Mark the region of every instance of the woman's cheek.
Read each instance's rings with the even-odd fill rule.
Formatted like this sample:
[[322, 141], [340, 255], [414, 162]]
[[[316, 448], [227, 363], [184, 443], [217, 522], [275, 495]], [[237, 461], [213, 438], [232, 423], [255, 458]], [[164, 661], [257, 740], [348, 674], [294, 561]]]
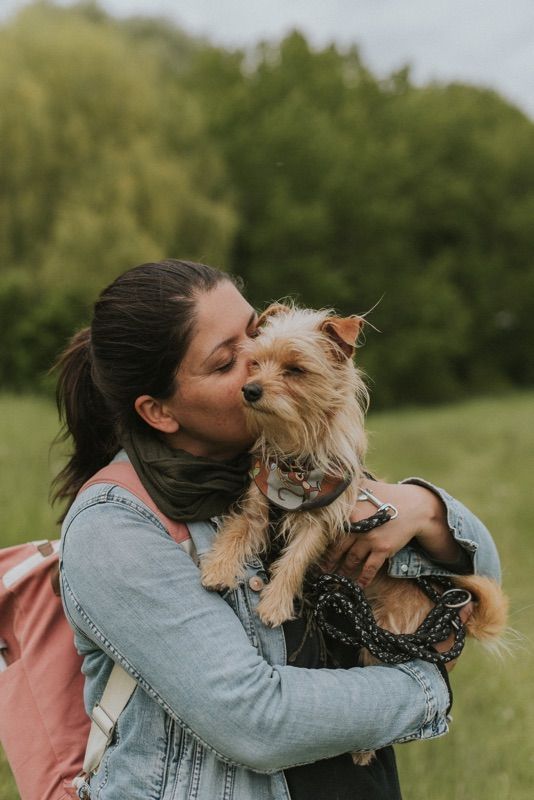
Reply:
[[247, 380], [247, 373], [245, 369], [241, 369], [238, 374], [234, 377], [231, 388], [229, 386], [229, 393], [237, 404], [242, 407], [243, 403], [242, 387], [246, 384]]

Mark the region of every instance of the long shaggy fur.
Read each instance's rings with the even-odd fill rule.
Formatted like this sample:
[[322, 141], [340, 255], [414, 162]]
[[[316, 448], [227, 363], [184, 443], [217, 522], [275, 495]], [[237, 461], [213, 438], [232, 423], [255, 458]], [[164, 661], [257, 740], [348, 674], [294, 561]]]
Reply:
[[[263, 622], [275, 626], [292, 617], [295, 597], [301, 595], [304, 576], [309, 567], [318, 561], [330, 543], [340, 535], [357, 500], [366, 448], [364, 414], [367, 403], [367, 392], [361, 376], [352, 363], [355, 340], [361, 324], [360, 318], [339, 319], [330, 312], [274, 306], [267, 310], [260, 321], [260, 334], [252, 345], [250, 382], [262, 386], [262, 397], [257, 401], [244, 403], [248, 428], [258, 438], [252, 452], [263, 460], [307, 462], [333, 476], [350, 478], [350, 486], [331, 504], [317, 510], [286, 512], [278, 533], [286, 544], [282, 555], [272, 566], [271, 580], [262, 592], [258, 612]], [[268, 502], [253, 482], [236, 510], [227, 517], [211, 552], [204, 557], [202, 565], [202, 583], [209, 588], [234, 587], [241, 576], [248, 557], [264, 552], [268, 545]]]

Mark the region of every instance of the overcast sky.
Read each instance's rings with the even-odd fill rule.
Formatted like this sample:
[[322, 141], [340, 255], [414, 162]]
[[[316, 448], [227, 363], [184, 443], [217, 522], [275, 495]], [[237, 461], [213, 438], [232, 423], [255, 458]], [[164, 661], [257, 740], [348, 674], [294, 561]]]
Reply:
[[[317, 45], [334, 40], [342, 44], [357, 43], [370, 68], [383, 75], [409, 62], [413, 66], [413, 78], [420, 82], [435, 79], [447, 81], [457, 79], [496, 88], [523, 108], [534, 118], [534, 0], [101, 0], [101, 5], [116, 15], [143, 14], [167, 16], [188, 31], [209, 36], [213, 40], [226, 45], [249, 45], [262, 38], [277, 39], [291, 28], [298, 27]], [[23, 0], [0, 0], [1, 17], [26, 4]], [[62, 5], [71, 5], [73, 0], [61, 0]]]

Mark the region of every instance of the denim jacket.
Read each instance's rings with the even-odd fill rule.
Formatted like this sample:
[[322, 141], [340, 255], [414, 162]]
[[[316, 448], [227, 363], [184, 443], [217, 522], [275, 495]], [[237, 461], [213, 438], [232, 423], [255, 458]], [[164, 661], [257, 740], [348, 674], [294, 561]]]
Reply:
[[[135, 677], [138, 685], [119, 719], [110, 745], [90, 785], [91, 800], [289, 800], [283, 769], [352, 751], [377, 749], [392, 743], [438, 737], [447, 732], [448, 689], [437, 667], [417, 660], [402, 665], [359, 668], [311, 670], [287, 666], [283, 628], [266, 628], [254, 612], [265, 577], [260, 560], [251, 560], [237, 589], [221, 595], [206, 591], [200, 584], [197, 560], [172, 540], [154, 514], [126, 489], [110, 484], [96, 484], [84, 491], [72, 505], [62, 529], [61, 571], [63, 600], [78, 651], [84, 656], [85, 702], [88, 713], [100, 698], [114, 660]], [[462, 505], [440, 490], [414, 478], [440, 494], [447, 508], [449, 526], [457, 541], [473, 555], [475, 571], [499, 578], [499, 563], [493, 542], [483, 525]], [[406, 547], [390, 560], [390, 574], [406, 577], [438, 571], [418, 552]], [[215, 533], [211, 523], [194, 523], [189, 526], [191, 542], [198, 558], [210, 548]]]

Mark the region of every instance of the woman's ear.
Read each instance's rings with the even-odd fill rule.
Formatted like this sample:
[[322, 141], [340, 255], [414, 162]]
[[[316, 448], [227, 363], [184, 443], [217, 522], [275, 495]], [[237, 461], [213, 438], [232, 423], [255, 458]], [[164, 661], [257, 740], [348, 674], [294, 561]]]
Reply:
[[134, 406], [136, 411], [145, 422], [152, 427], [164, 433], [176, 433], [179, 429], [179, 424], [172, 413], [168, 409], [167, 404], [148, 395], [142, 395], [135, 400]]

